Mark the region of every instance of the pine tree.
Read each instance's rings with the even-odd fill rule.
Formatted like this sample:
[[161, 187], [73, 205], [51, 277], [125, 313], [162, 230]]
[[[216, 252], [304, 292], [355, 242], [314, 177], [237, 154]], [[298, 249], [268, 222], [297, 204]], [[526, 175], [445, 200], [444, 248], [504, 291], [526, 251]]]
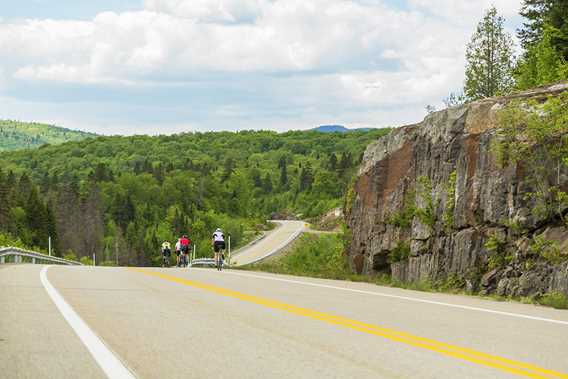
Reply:
[[11, 206], [10, 201], [10, 188], [8, 187], [7, 178], [4, 173], [0, 169], [0, 230], [7, 230], [9, 221], [9, 214]]
[[235, 160], [232, 158], [227, 158], [225, 161], [224, 165], [224, 169], [221, 180], [223, 183], [227, 181], [235, 171], [236, 165]]
[[546, 16], [550, 8], [551, 0], [524, 0], [520, 13], [526, 20], [523, 24], [522, 28], [518, 30], [517, 35], [523, 48], [527, 49], [536, 44], [540, 41], [542, 34]]
[[504, 18], [499, 16], [495, 7], [491, 7], [486, 13], [482, 21], [478, 24], [477, 29], [467, 46], [466, 55], [466, 76], [464, 92], [469, 101], [506, 93], [511, 89], [514, 83], [513, 78], [513, 52], [514, 44], [510, 35], [503, 30]]
[[550, 42], [552, 46], [564, 60], [568, 61], [568, 2], [565, 0], [524, 0], [520, 14], [527, 20], [523, 23], [523, 27], [517, 32], [523, 48], [528, 51], [542, 41], [547, 28], [551, 28], [554, 32]]
[[525, 89], [561, 80], [568, 79], [568, 2], [564, 0], [525, 0], [520, 14], [527, 19], [518, 32], [518, 36], [525, 51], [518, 63], [515, 74], [518, 89]]
[[283, 189], [287, 188], [288, 182], [287, 171], [287, 167], [285, 164], [281, 166], [280, 171], [280, 187]]
[[272, 192], [273, 188], [272, 177], [271, 179], [270, 173], [266, 173], [266, 174], [263, 179], [263, 192], [267, 194]]
[[311, 166], [308, 162], [300, 173], [299, 186], [299, 188], [300, 192], [305, 191], [310, 189], [314, 180], [312, 171]]
[[329, 157], [328, 166], [329, 169], [333, 171], [335, 171], [337, 167], [337, 155], [336, 157], [335, 153], [331, 153]]

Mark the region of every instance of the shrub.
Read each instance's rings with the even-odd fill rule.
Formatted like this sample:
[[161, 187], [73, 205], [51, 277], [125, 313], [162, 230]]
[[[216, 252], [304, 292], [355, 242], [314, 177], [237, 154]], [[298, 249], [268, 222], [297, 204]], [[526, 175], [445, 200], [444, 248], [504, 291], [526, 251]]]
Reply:
[[416, 214], [415, 197], [415, 191], [409, 191], [404, 195], [403, 203], [401, 209], [393, 213], [387, 218], [386, 223], [405, 229], [412, 227], [412, 222]]
[[300, 237], [286, 254], [272, 260], [251, 265], [247, 268], [277, 273], [281, 273], [294, 275], [338, 279], [349, 279], [352, 275], [343, 252], [343, 236], [339, 234], [318, 235], [306, 234]]
[[436, 222], [435, 203], [432, 194], [432, 186], [431, 182], [429, 178], [425, 176], [420, 176], [418, 180], [419, 189], [418, 194], [421, 198], [423, 203], [423, 207], [416, 207], [416, 215], [421, 222], [426, 225], [433, 227]]
[[551, 240], [548, 240], [541, 235], [534, 237], [530, 244], [530, 249], [534, 254], [542, 257], [548, 262], [552, 264], [557, 264], [561, 263], [567, 259], [568, 257], [562, 255], [560, 248], [556, 242]]
[[451, 229], [454, 224], [454, 216], [453, 216], [455, 204], [455, 195], [457, 179], [457, 172], [454, 170], [450, 175], [445, 187], [446, 195], [445, 212], [444, 210], [443, 219], [444, 225], [447, 229]]
[[568, 297], [563, 293], [557, 291], [553, 291], [544, 295], [536, 301], [542, 305], [549, 306], [558, 309], [568, 309]]
[[409, 243], [405, 241], [399, 241], [395, 247], [390, 251], [389, 256], [389, 263], [394, 263], [399, 262], [405, 260], [410, 256], [410, 252], [411, 252]]

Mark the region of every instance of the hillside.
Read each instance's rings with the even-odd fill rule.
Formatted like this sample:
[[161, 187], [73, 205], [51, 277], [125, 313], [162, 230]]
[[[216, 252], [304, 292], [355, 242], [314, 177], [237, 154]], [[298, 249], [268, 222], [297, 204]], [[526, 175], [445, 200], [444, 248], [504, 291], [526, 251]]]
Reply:
[[7, 151], [39, 147], [45, 144], [58, 144], [70, 141], [78, 141], [97, 136], [95, 134], [72, 130], [51, 125], [36, 123], [30, 123], [7, 120], [0, 120], [0, 152]]
[[221, 132], [195, 133], [167, 136], [105, 137], [1, 154], [0, 163], [4, 174], [0, 173], [0, 230], [22, 238], [27, 245], [45, 246], [48, 234], [56, 234], [57, 254], [75, 253], [81, 256], [102, 253], [102, 261], [115, 257], [116, 250], [120, 251], [120, 262], [126, 264], [152, 264], [159, 241], [172, 240], [182, 232], [188, 233], [196, 243], [198, 255], [210, 254], [210, 232], [220, 226], [231, 235], [235, 246], [245, 242], [250, 236], [245, 232], [259, 228], [272, 212], [286, 211], [308, 217], [320, 215], [332, 208], [342, 206], [344, 193], [357, 169], [365, 147], [389, 131], [384, 129], [367, 132], [327, 133], [299, 131], [280, 134], [268, 131]]
[[359, 132], [367, 132], [372, 130], [372, 128], [361, 128], [351, 129], [341, 125], [322, 125], [318, 127], [311, 130], [314, 131], [322, 133], [338, 133]]

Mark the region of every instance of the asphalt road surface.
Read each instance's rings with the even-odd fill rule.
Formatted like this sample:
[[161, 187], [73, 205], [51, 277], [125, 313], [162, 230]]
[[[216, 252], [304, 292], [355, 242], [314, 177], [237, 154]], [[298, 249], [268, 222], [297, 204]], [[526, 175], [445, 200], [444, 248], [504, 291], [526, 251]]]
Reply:
[[232, 266], [241, 266], [255, 262], [267, 257], [277, 252], [288, 245], [307, 227], [304, 221], [294, 221], [276, 220], [271, 222], [278, 224], [276, 228], [266, 234], [265, 237], [250, 245], [242, 249], [232, 257], [231, 262]]
[[211, 269], [108, 268], [29, 265], [0, 265], [0, 378], [101, 378], [107, 377], [175, 378], [568, 378], [568, 312], [529, 305], [491, 301], [469, 297], [417, 292], [359, 283], [312, 279], [232, 270], [218, 271]]

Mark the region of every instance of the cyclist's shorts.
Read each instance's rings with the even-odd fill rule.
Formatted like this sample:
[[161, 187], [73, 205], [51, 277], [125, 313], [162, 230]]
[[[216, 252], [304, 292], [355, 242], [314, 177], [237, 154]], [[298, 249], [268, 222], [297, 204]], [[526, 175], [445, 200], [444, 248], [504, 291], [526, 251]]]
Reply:
[[176, 256], [178, 256], [179, 257], [181, 253], [181, 251], [177, 250], [176, 251]]
[[215, 241], [214, 244], [214, 252], [220, 252], [221, 250], [225, 250], [225, 242], [223, 241]]

